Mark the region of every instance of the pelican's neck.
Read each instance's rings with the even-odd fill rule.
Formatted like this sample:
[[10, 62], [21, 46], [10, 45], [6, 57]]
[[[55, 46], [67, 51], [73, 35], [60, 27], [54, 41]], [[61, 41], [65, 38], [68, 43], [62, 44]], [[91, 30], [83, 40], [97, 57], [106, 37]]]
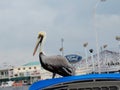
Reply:
[[43, 44], [42, 42], [39, 49], [39, 53], [43, 52]]
[[43, 48], [46, 36], [45, 38], [45, 35], [40, 45], [39, 49], [39, 53], [42, 52], [43, 52]]
[[45, 55], [44, 54], [43, 52], [40, 52], [39, 55], [40, 62], [42, 66], [44, 65], [44, 61], [42, 59], [44, 58], [41, 58]]

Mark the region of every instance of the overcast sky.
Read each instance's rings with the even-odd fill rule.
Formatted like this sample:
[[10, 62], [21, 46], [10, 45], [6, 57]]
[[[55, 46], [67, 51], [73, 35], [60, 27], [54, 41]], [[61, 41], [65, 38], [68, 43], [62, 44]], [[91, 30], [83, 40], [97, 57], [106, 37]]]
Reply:
[[[85, 56], [84, 52], [83, 43], [88, 42], [89, 44], [87, 48], [89, 49], [92, 48], [95, 50], [94, 53], [96, 53], [96, 52], [95, 30], [97, 30], [98, 36], [98, 42], [99, 46], [101, 46], [105, 44], [108, 44], [108, 49], [112, 50], [110, 49], [118, 48], [118, 43], [115, 39], [115, 36], [120, 36], [120, 0], [106, 0], [106, 2], [97, 2], [101, 0], [0, 0], [0, 66], [6, 63], [9, 65], [20, 65], [33, 61], [38, 61], [38, 53], [33, 57], [32, 55], [35, 45], [37, 37], [39, 31], [45, 31], [47, 34], [47, 36], [44, 48], [44, 52], [48, 55], [55, 55], [61, 54], [59, 50], [61, 46], [61, 38], [64, 38], [64, 54], [79, 54], [84, 57]], [[93, 28], [95, 24], [96, 28]], [[94, 8], [96, 9], [94, 13]], [[96, 3], [97, 7], [95, 8]]]

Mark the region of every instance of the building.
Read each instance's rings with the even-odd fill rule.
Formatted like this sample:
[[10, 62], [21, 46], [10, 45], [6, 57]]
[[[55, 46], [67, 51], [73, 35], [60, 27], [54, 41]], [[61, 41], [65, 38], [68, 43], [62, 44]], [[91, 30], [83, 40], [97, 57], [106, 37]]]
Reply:
[[9, 73], [8, 75], [9, 69], [5, 68], [2, 68], [0, 71], [0, 82], [4, 81], [8, 81], [9, 79]]
[[30, 62], [21, 66], [13, 67], [5, 68], [1, 68], [0, 71], [0, 83], [3, 82], [5, 82], [11, 80], [17, 82], [22, 81], [25, 85], [25, 83], [29, 84], [33, 84], [31, 83], [35, 82], [39, 80], [48, 79], [52, 77], [52, 73], [49, 72], [44, 69], [40, 66], [40, 62], [38, 61], [33, 61], [35, 62]]
[[16, 81], [23, 81], [23, 83], [27, 83], [30, 84], [36, 81], [41, 79], [40, 70], [40, 66], [39, 62], [31, 62], [24, 65], [15, 67], [8, 68], [4, 68], [0, 69], [0, 82], [4, 82], [9, 80]]

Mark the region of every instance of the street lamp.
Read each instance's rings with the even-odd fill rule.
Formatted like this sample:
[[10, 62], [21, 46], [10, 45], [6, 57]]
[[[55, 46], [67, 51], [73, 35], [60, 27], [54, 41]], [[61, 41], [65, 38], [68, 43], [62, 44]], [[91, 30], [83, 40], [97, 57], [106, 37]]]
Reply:
[[104, 47], [103, 48], [105, 49], [108, 45], [106, 44], [102, 46]]
[[92, 63], [93, 73], [95, 73], [95, 63], [93, 57], [93, 49], [90, 49], [89, 52], [91, 53], [91, 57]]
[[108, 62], [107, 57], [106, 48], [109, 46], [106, 44], [102, 46], [104, 47], [103, 48], [105, 52], [104, 57], [105, 61], [103, 61], [105, 66], [105, 70], [108, 71], [107, 69], [108, 67]]
[[119, 53], [119, 62], [120, 60], [120, 36], [116, 36], [116, 40], [118, 41]]
[[64, 39], [62, 37], [61, 42], [61, 48], [59, 49], [61, 52], [63, 57], [64, 55], [64, 49], [63, 45]]
[[95, 5], [94, 10], [94, 28], [96, 40], [96, 44], [97, 54], [98, 68], [98, 72], [100, 75], [101, 72], [100, 67], [100, 63], [99, 50], [98, 37], [98, 33], [96, 27], [96, 11], [97, 7], [100, 2], [100, 1], [103, 2], [107, 0], [98, 0]]
[[88, 63], [87, 58], [88, 58], [87, 54], [87, 50], [88, 42], [87, 42], [83, 44], [83, 46], [85, 50], [85, 54], [86, 60], [85, 58], [86, 62], [86, 67], [88, 70]]

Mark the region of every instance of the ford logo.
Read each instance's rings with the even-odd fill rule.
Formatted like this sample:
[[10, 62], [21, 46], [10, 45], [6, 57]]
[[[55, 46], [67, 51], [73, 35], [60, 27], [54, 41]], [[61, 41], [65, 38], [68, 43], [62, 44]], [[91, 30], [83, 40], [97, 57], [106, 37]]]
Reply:
[[71, 55], [67, 55], [65, 56], [68, 61], [72, 63], [80, 62], [79, 61], [83, 58], [81, 56], [74, 54], [69, 54]]

